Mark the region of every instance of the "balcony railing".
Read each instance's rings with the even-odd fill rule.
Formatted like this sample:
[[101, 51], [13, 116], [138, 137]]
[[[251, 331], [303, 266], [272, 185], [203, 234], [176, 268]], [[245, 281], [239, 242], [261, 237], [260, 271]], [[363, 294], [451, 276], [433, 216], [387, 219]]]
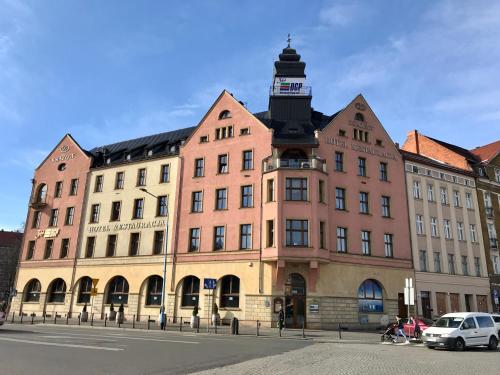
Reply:
[[490, 248], [494, 249], [498, 249], [498, 243], [497, 238], [490, 238]]
[[41, 198], [39, 197], [35, 197], [37, 198], [32, 198], [30, 202], [30, 207], [37, 209], [43, 207], [47, 204], [47, 198], [45, 197]]
[[486, 216], [491, 219], [495, 218], [494, 217], [494, 214], [493, 207], [487, 207], [485, 208], [486, 214]]
[[277, 169], [312, 169], [321, 171], [326, 173], [326, 161], [322, 159], [317, 158], [301, 159], [289, 159], [270, 157], [264, 160], [264, 171], [271, 171]]

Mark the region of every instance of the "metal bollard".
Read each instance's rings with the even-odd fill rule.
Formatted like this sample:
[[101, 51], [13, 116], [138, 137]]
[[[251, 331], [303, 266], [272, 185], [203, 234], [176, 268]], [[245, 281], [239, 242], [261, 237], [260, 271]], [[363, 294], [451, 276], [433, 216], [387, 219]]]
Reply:
[[69, 316], [67, 313], [66, 318], [66, 325], [70, 324], [69, 323]]
[[257, 320], [256, 325], [256, 335], [259, 336], [259, 328], [260, 324], [259, 320]]
[[81, 313], [79, 313], [78, 318], [78, 325], [81, 325]]
[[135, 326], [135, 313], [133, 316], [133, 325], [132, 327], [134, 330]]
[[339, 339], [342, 339], [342, 335], [341, 331], [342, 331], [340, 322], [338, 325], [338, 329]]
[[23, 319], [24, 315], [25, 314], [21, 313], [21, 318], [20, 323], [22, 324], [23, 323]]
[[108, 315], [106, 314], [105, 313], [104, 327], [107, 327], [107, 319]]
[[93, 312], [91, 315], [91, 326], [93, 326], [94, 314]]
[[215, 319], [214, 331], [216, 335], [217, 333], [217, 319]]
[[54, 324], [57, 324], [57, 313], [54, 313]]
[[302, 338], [305, 338], [305, 318], [302, 323]]
[[180, 319], [179, 331], [182, 331], [182, 327], [183, 319], [181, 316]]
[[46, 321], [46, 315], [47, 314], [43, 313], [43, 321], [44, 325]]
[[150, 328], [150, 315], [148, 315], [147, 328], [148, 331]]
[[31, 324], [34, 324], [34, 314], [32, 314], [31, 317]]
[[196, 326], [196, 333], [199, 333], [200, 325], [200, 321], [198, 321], [198, 324]]
[[14, 323], [15, 315], [14, 311], [12, 314], [12, 319], [11, 323]]

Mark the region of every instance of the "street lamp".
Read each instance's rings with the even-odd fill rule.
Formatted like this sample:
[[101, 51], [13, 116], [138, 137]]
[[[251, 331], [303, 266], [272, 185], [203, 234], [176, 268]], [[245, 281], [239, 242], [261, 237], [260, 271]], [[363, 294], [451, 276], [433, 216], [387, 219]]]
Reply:
[[[168, 246], [168, 221], [169, 217], [168, 204], [168, 200], [166, 206], [167, 210], [165, 230], [165, 249], [163, 261], [163, 268], [162, 291], [161, 299], [160, 316], [160, 326], [163, 331], [165, 324], [165, 299], [166, 277], [167, 254]], [[150, 192], [145, 188], [140, 188], [140, 190], [152, 196], [157, 199], [160, 198]]]

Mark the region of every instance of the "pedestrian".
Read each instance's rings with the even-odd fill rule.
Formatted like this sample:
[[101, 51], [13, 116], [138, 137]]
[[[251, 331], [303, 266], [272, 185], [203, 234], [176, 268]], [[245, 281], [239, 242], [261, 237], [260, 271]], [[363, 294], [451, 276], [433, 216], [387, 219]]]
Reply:
[[419, 324], [418, 319], [414, 318], [411, 319], [414, 321], [414, 337], [417, 339], [419, 339], [421, 335], [422, 332]]
[[280, 332], [284, 327], [285, 316], [284, 311], [282, 305], [280, 308], [278, 319], [278, 325]]
[[396, 329], [397, 333], [395, 339], [392, 341], [395, 343], [397, 342], [401, 334], [405, 339], [405, 342], [408, 343], [409, 341], [405, 333], [404, 332], [404, 324], [402, 320], [399, 316], [396, 316], [396, 325], [397, 325]]

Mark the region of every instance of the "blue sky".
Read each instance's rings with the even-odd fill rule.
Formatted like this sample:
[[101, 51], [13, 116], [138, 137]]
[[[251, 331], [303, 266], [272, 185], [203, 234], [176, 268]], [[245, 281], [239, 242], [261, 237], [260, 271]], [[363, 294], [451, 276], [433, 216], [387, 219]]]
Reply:
[[415, 128], [425, 134], [469, 148], [498, 140], [500, 132], [500, 1], [388, 1], [256, 1], [68, 1], [30, 1], [0, 0], [0, 144], [2, 155], [0, 162], [0, 229], [18, 229], [25, 219], [33, 170], [65, 133], [71, 133], [84, 148], [188, 126], [195, 125], [223, 89], [230, 91], [253, 112], [266, 110], [273, 63], [286, 43], [287, 32], [292, 34], [292, 43], [307, 64], [308, 83], [313, 87], [313, 107], [330, 115], [343, 107], [359, 93], [364, 95], [395, 142], [403, 142], [408, 131]]

